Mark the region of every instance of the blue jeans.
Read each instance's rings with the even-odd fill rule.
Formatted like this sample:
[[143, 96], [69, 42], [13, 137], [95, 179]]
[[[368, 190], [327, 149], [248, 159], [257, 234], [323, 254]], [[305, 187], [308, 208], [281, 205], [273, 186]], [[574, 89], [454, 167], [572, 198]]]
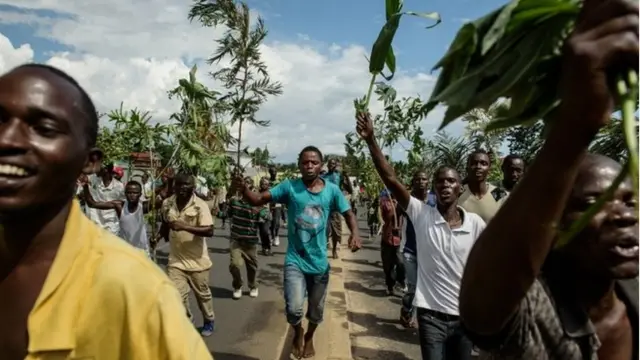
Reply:
[[422, 358], [422, 360], [471, 360], [472, 343], [464, 334], [458, 317], [418, 307], [417, 311], [419, 335]]
[[305, 297], [308, 299], [308, 307], [306, 317], [310, 323], [317, 324], [322, 323], [323, 317], [325, 300], [329, 278], [329, 266], [323, 274], [304, 274], [296, 264], [286, 264], [284, 270], [284, 281], [285, 311], [288, 323], [295, 326], [301, 323], [303, 314], [303, 309]]
[[408, 253], [404, 253], [403, 256], [405, 272], [405, 281], [407, 286], [407, 290], [402, 299], [402, 310], [401, 314], [405, 317], [412, 317], [414, 312], [413, 303], [414, 298], [416, 289], [417, 281], [417, 257], [413, 254]]

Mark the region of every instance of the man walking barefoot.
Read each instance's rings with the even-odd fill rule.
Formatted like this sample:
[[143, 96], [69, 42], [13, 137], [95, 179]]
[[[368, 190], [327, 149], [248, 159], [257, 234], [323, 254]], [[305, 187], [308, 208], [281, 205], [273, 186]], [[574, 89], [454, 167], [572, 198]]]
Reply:
[[[309, 358], [315, 355], [313, 339], [316, 328], [322, 320], [330, 268], [327, 257], [327, 234], [326, 230], [329, 214], [334, 210], [344, 215], [351, 233], [348, 246], [355, 252], [361, 247], [356, 220], [346, 199], [337, 185], [319, 177], [323, 160], [322, 153], [316, 147], [308, 146], [301, 151], [298, 158], [298, 164], [302, 177], [294, 180], [286, 180], [271, 190], [259, 193], [251, 192], [239, 175], [234, 180], [235, 185], [241, 189], [246, 201], [255, 206], [260, 206], [270, 202], [286, 204], [288, 209], [288, 246], [285, 259], [284, 284], [287, 322], [294, 328], [293, 350], [292, 355], [298, 358]], [[305, 297], [309, 300], [306, 317], [310, 323], [305, 334], [302, 324], [303, 309]]]

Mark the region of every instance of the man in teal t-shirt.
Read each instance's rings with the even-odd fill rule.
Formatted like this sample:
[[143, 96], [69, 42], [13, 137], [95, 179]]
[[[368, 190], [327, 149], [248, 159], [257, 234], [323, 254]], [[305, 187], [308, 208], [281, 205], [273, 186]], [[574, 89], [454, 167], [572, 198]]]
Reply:
[[[313, 336], [318, 325], [322, 320], [329, 275], [329, 265], [327, 257], [327, 234], [326, 229], [330, 212], [338, 212], [343, 214], [352, 233], [348, 243], [353, 252], [361, 248], [356, 218], [351, 210], [347, 200], [338, 186], [319, 177], [322, 166], [322, 154], [316, 147], [308, 146], [300, 152], [298, 163], [302, 179], [286, 180], [270, 190], [259, 193], [251, 192], [244, 184], [240, 176], [236, 176], [233, 183], [240, 188], [246, 201], [254, 206], [260, 206], [269, 202], [287, 205], [288, 217], [288, 247], [285, 259], [284, 286], [287, 322], [294, 328], [294, 334], [292, 355], [296, 358], [308, 358], [314, 356]], [[306, 316], [309, 322], [309, 326], [305, 334], [302, 325], [302, 320], [305, 296], [308, 302], [308, 310]]]

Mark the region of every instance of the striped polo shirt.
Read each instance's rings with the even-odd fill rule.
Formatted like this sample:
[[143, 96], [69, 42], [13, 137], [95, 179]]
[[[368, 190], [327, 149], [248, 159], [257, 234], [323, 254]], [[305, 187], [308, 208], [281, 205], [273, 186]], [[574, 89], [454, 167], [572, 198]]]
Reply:
[[254, 207], [249, 204], [239, 197], [231, 197], [229, 204], [229, 216], [231, 219], [231, 239], [237, 241], [252, 243], [259, 243], [258, 224], [260, 219], [267, 219], [268, 211], [265, 207]]

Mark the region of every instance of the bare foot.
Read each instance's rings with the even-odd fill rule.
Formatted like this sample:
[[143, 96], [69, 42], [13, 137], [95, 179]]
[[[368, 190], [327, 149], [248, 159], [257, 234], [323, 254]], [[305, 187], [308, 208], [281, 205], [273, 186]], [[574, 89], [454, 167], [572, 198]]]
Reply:
[[303, 332], [301, 331], [296, 331], [294, 335], [292, 349], [292, 356], [296, 359], [301, 359], [303, 355], [304, 343], [304, 339]]
[[338, 259], [339, 257], [338, 258], [338, 253], [336, 249], [335, 248], [332, 252], [333, 259]]
[[305, 340], [303, 352], [303, 358], [311, 358], [315, 356], [315, 349], [313, 343], [313, 338], [305, 338]]

